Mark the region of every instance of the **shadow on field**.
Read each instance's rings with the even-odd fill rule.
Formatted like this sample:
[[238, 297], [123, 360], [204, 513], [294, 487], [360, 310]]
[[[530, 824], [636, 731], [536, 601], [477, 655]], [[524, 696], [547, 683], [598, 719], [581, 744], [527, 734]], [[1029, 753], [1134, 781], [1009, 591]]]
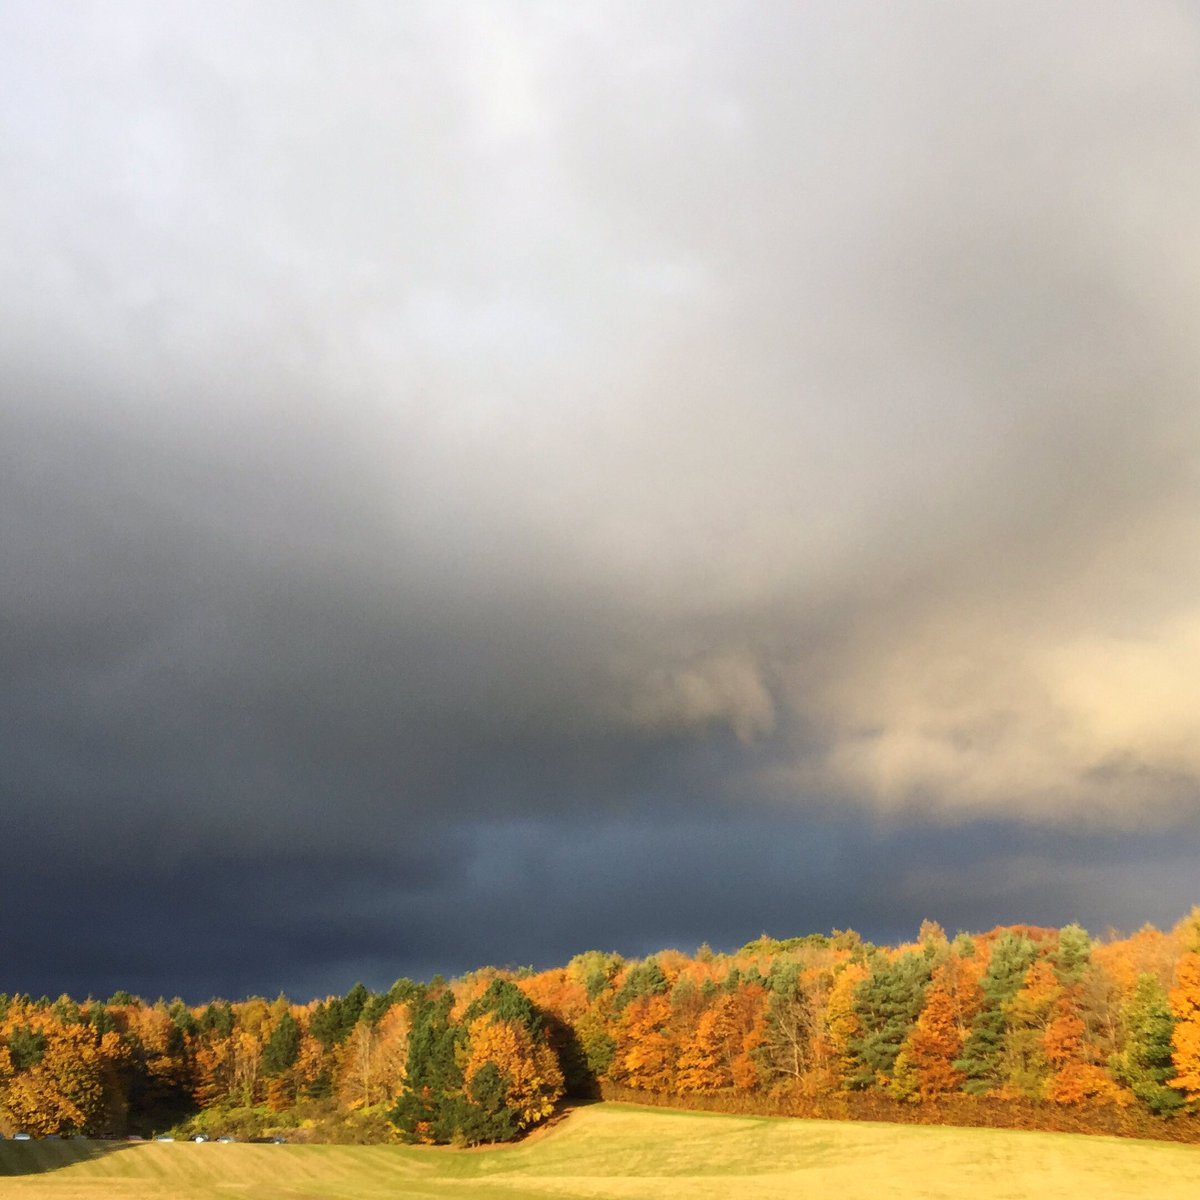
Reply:
[[10, 1141], [0, 1142], [0, 1178], [7, 1177], [42, 1174], [65, 1168], [79, 1162], [96, 1160], [130, 1147], [128, 1143], [78, 1139], [64, 1140], [48, 1139], [24, 1142]]

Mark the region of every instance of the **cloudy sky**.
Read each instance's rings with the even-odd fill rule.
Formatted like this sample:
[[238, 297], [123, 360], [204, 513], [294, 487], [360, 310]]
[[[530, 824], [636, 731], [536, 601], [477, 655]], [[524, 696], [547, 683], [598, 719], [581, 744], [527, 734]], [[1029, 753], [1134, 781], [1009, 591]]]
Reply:
[[926, 915], [955, 930], [1015, 921], [1125, 928], [1171, 923], [1200, 898], [1200, 17], [1185, 0], [846, 3], [57, 3], [11, 0], [0, 8], [0, 890], [0, 990], [306, 996], [493, 963], [550, 966], [593, 946], [631, 955], [851, 926], [878, 940], [908, 937]]

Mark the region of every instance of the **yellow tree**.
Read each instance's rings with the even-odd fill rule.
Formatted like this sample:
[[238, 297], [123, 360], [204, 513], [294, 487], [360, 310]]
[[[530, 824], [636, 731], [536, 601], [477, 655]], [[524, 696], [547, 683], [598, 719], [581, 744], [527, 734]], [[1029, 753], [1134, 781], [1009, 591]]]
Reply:
[[397, 1003], [389, 1008], [378, 1023], [363, 1019], [358, 1022], [339, 1051], [337, 1061], [336, 1088], [339, 1099], [347, 1107], [354, 1109], [371, 1106], [395, 1098], [403, 1084], [411, 1021], [407, 1004]]
[[[46, 1043], [41, 1058], [26, 1070], [13, 1076], [4, 1095], [4, 1106], [19, 1126], [34, 1134], [92, 1131], [105, 1109], [106, 1058], [104, 1045], [98, 1045], [90, 1028], [78, 1024], [64, 1025], [48, 1021], [41, 1029]], [[111, 1053], [120, 1044], [115, 1035], [107, 1035], [114, 1040], [106, 1047]]]
[[378, 1090], [373, 1072], [377, 1037], [375, 1025], [370, 1020], [360, 1019], [337, 1052], [336, 1087], [338, 1098], [343, 1105], [353, 1110], [371, 1105]]
[[391, 1006], [378, 1023], [373, 1073], [381, 1090], [382, 1098], [388, 1101], [393, 1100], [403, 1088], [412, 1022], [411, 1008], [405, 1003], [398, 1003]]
[[316, 1085], [327, 1064], [325, 1052], [320, 1042], [306, 1032], [301, 1038], [299, 1052], [292, 1073], [297, 1094], [308, 1092]]
[[1176, 1022], [1172, 1035], [1173, 1058], [1176, 1076], [1169, 1081], [1172, 1086], [1182, 1090], [1191, 1104], [1200, 1103], [1200, 953], [1188, 952], [1183, 955], [1177, 967], [1174, 986], [1169, 993], [1169, 1003]]
[[465, 1090], [470, 1094], [476, 1077], [487, 1064], [493, 1064], [506, 1084], [505, 1106], [512, 1113], [517, 1130], [526, 1129], [549, 1116], [563, 1091], [563, 1077], [553, 1050], [544, 1039], [533, 1036], [525, 1025], [518, 1021], [501, 1019], [495, 1013], [487, 1013], [472, 1021], [468, 1034], [469, 1053], [464, 1071]]
[[830, 992], [825, 1015], [825, 1024], [835, 1072], [840, 1082], [844, 1082], [858, 1068], [850, 1044], [861, 1034], [861, 1024], [854, 1007], [854, 994], [858, 984], [867, 976], [867, 968], [862, 963], [848, 963], [836, 975]]
[[518, 987], [539, 1009], [565, 1022], [573, 1022], [585, 1013], [589, 1004], [586, 986], [565, 969], [554, 969], [516, 981]]
[[1043, 958], [1031, 964], [1020, 987], [1003, 1006], [1005, 1025], [1002, 1059], [1003, 1085], [1001, 1089], [1006, 1095], [1040, 1096], [1049, 1072], [1049, 1065], [1045, 1051], [1045, 1035], [1062, 989], [1051, 963]]
[[231, 1049], [231, 1094], [241, 1105], [252, 1105], [258, 1100], [261, 1089], [261, 1074], [262, 1044], [253, 1033], [244, 1030], [233, 1035]]

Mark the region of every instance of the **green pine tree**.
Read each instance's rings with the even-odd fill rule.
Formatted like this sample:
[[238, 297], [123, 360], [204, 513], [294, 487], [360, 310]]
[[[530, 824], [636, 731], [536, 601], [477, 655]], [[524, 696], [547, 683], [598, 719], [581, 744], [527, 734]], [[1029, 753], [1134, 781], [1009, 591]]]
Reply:
[[1065, 984], [1073, 984], [1079, 981], [1090, 961], [1091, 955], [1091, 938], [1077, 922], [1060, 929], [1057, 946], [1052, 957], [1054, 968], [1059, 981]]
[[852, 1088], [867, 1088], [892, 1076], [897, 1056], [904, 1041], [921, 1010], [925, 991], [931, 976], [930, 962], [924, 954], [909, 952], [892, 961], [877, 955], [872, 964], [872, 972], [855, 989], [854, 1010], [860, 1021], [860, 1034], [850, 1042], [849, 1049], [860, 1065], [848, 1081]]
[[1006, 930], [998, 936], [992, 948], [991, 959], [980, 983], [985, 999], [968, 1035], [960, 1058], [953, 1065], [967, 1076], [962, 1089], [976, 1095], [985, 1093], [1000, 1083], [1002, 1057], [1007, 1024], [1004, 1006], [1022, 986], [1027, 970], [1037, 956], [1037, 948], [1030, 939]]
[[462, 1071], [456, 1054], [462, 1039], [461, 1028], [451, 1020], [452, 995], [447, 992], [436, 1000], [420, 999], [415, 1004], [409, 1042], [405, 1087], [390, 1115], [390, 1119], [405, 1140], [448, 1142], [453, 1140], [461, 1125]]
[[1183, 1108], [1186, 1097], [1166, 1082], [1176, 1074], [1172, 1056], [1172, 1034], [1174, 1022], [1165, 990], [1154, 976], [1142, 973], [1138, 979], [1133, 995], [1123, 1010], [1124, 1050], [1110, 1059], [1110, 1066], [1117, 1080], [1129, 1087], [1136, 1097], [1155, 1115], [1165, 1115]]
[[263, 1047], [262, 1064], [263, 1074], [269, 1077], [277, 1077], [288, 1071], [295, 1063], [299, 1055], [301, 1036], [300, 1027], [290, 1012], [285, 1011], [277, 1022]]

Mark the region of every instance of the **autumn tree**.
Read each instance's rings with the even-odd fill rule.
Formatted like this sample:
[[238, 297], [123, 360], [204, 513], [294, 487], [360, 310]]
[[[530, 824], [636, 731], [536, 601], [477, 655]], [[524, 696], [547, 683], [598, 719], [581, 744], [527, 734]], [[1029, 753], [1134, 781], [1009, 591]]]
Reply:
[[[1178, 964], [1174, 985], [1169, 994], [1170, 1008], [1176, 1022], [1172, 1034], [1173, 1061], [1175, 1074], [1169, 1081], [1170, 1086], [1182, 1091], [1190, 1104], [1200, 1103], [1200, 953], [1192, 951], [1184, 954]], [[1193, 916], [1200, 916], [1200, 910], [1193, 910]]]
[[792, 964], [790, 970], [778, 972], [773, 975], [767, 1006], [762, 1057], [768, 1078], [796, 1083], [813, 1067], [815, 1043], [820, 1039], [819, 1008], [819, 991], [828, 992], [829, 976], [822, 975], [820, 986], [806, 986], [798, 964]]
[[1020, 986], [1001, 1006], [1004, 1022], [997, 1070], [998, 1082], [1008, 1095], [1039, 1096], [1052, 1065], [1061, 1067], [1070, 1059], [1077, 1058], [1084, 1025], [1073, 1012], [1060, 1012], [1054, 1030], [1050, 1029], [1051, 1019], [1063, 990], [1053, 964], [1046, 958], [1031, 963]]
[[616, 1023], [614, 1059], [609, 1073], [615, 1080], [637, 1089], [668, 1091], [674, 1086], [677, 1061], [681, 1048], [671, 1029], [672, 1013], [668, 997], [660, 992], [641, 996], [627, 1005]]
[[357, 1109], [392, 1100], [399, 1094], [405, 1074], [410, 1024], [408, 1004], [393, 1004], [377, 1022], [372, 1022], [365, 1013], [338, 1051], [336, 1091], [339, 1099], [347, 1108]]
[[766, 1022], [763, 1012], [767, 992], [761, 986], [751, 984], [735, 993], [718, 995], [710, 1007], [704, 1011], [688, 1037], [678, 1059], [675, 1086], [683, 1092], [712, 1092], [728, 1088], [748, 1090], [757, 1082], [758, 1073], [756, 1053], [764, 1042]]
[[140, 1004], [126, 1006], [123, 1011], [129, 1055], [127, 1083], [131, 1122], [136, 1126], [145, 1126], [160, 1121], [170, 1125], [191, 1109], [196, 1083], [193, 1044], [176, 1009], [175, 1016], [164, 1002], [160, 1001], [151, 1006]]
[[858, 1071], [859, 1063], [853, 1048], [859, 1039], [861, 1028], [860, 1019], [856, 1010], [855, 995], [859, 984], [865, 979], [867, 972], [864, 963], [851, 961], [835, 971], [825, 1015], [825, 1029], [832, 1056], [834, 1073], [841, 1082], [845, 1083]]
[[[469, 1141], [498, 1140], [531, 1127], [550, 1115], [563, 1090], [563, 1077], [555, 1055], [547, 1040], [519, 1019], [503, 1018], [495, 1010], [473, 1018], [468, 1030], [468, 1058], [464, 1070], [465, 1090], [474, 1108], [481, 1110], [478, 1119], [468, 1113], [467, 1137]], [[471, 1137], [473, 1130], [497, 1132], [484, 1137]]]
[[966, 1077], [953, 1065], [962, 1049], [962, 1035], [958, 1024], [955, 1000], [951, 991], [952, 970], [946, 965], [935, 971], [920, 1014], [912, 1030], [908, 1035], [897, 1058], [897, 1075], [909, 1082], [906, 1087], [897, 1089], [902, 1096], [914, 1095], [921, 1100], [932, 1099], [958, 1090]]
[[453, 1017], [453, 997], [449, 992], [433, 1000], [423, 998], [415, 1003], [409, 1045], [405, 1084], [390, 1117], [406, 1140], [441, 1142], [461, 1140], [470, 1144], [505, 1139], [548, 1115], [562, 1091], [562, 1075], [546, 1034], [543, 1018], [528, 998], [510, 981], [497, 977], [464, 1009], [458, 1022]]
[[566, 969], [544, 971], [515, 982], [543, 1015], [548, 1038], [556, 1054], [564, 1076], [564, 1085], [568, 1094], [579, 1096], [595, 1095], [597, 1078], [592, 1068], [578, 1028], [578, 1022], [590, 1008], [586, 987]]
[[89, 1027], [76, 1023], [62, 1023], [51, 1020], [43, 1028], [44, 1048], [40, 1056], [25, 1069], [13, 1074], [4, 1095], [4, 1106], [19, 1126], [34, 1134], [83, 1133], [95, 1132], [106, 1107], [105, 1084], [115, 1081], [110, 1067], [122, 1054], [119, 1036], [112, 1033], [104, 1035], [99, 1045]]

